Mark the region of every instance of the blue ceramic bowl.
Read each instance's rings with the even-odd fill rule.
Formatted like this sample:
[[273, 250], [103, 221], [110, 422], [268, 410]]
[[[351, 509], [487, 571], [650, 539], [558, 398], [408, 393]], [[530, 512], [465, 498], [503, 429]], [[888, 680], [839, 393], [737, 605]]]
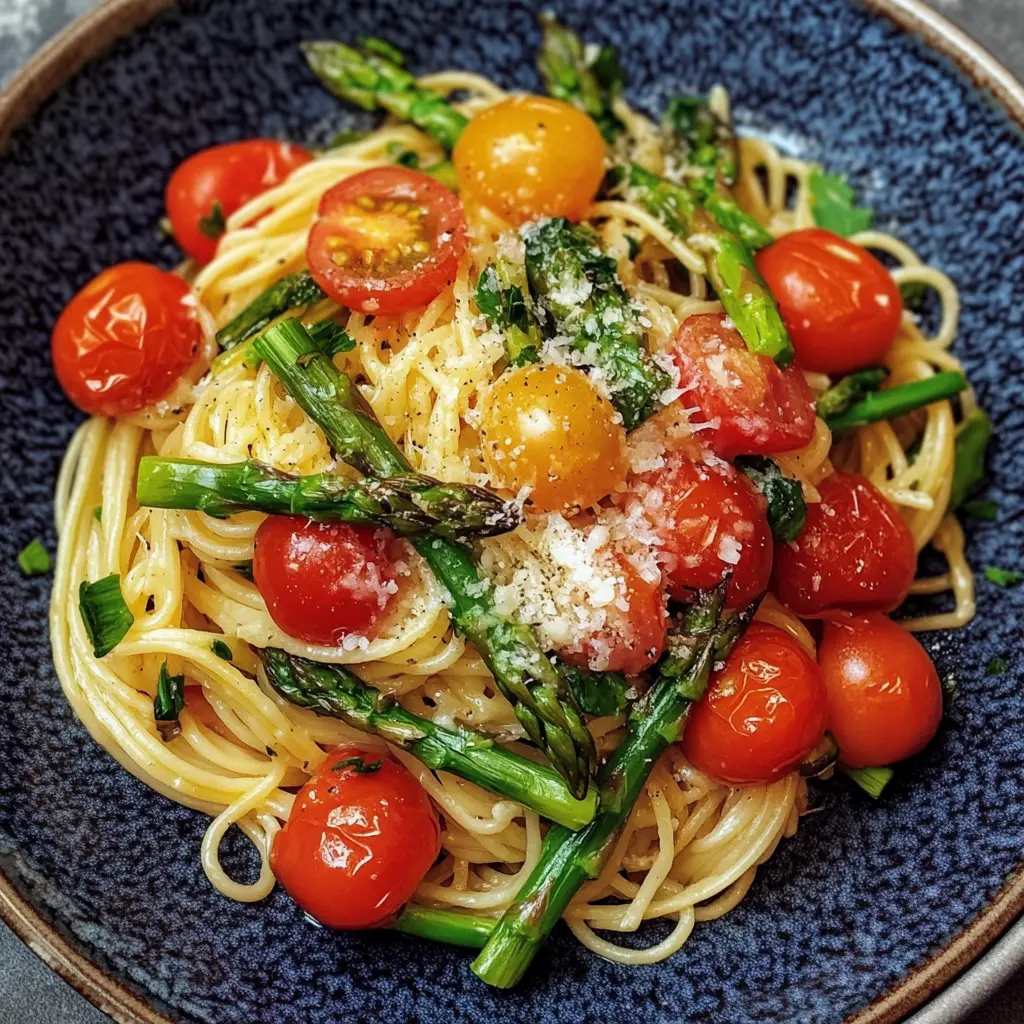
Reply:
[[[46, 623], [49, 579], [23, 579], [14, 563], [19, 548], [38, 534], [53, 548], [51, 493], [61, 454], [80, 416], [65, 401], [49, 368], [48, 329], [71, 294], [101, 267], [130, 258], [174, 264], [178, 254], [157, 232], [164, 180], [182, 157], [209, 144], [261, 134], [318, 143], [354, 117], [322, 91], [303, 65], [297, 44], [307, 38], [380, 34], [408, 52], [415, 69], [465, 67], [487, 73], [506, 86], [536, 87], [533, 59], [538, 40], [534, 0], [504, 3], [293, 0], [186, 0], [146, 21], [161, 0], [117, 0], [48, 51], [9, 89], [0, 113], [0, 136], [19, 120], [0, 159], [0, 475], [3, 482], [0, 546], [0, 898], [7, 919], [87, 994], [124, 1020], [296, 1024], [508, 1021], [553, 1024], [637, 1019], [677, 1022], [890, 1021], [927, 998], [999, 933], [1024, 901], [1024, 709], [1019, 693], [1024, 589], [1002, 590], [980, 580], [978, 616], [965, 631], [924, 638], [943, 674], [956, 677], [960, 699], [937, 740], [876, 804], [839, 782], [819, 788], [820, 808], [762, 869], [750, 895], [725, 920], [702, 926], [679, 954], [656, 967], [626, 968], [604, 962], [559, 931], [518, 991], [496, 994], [473, 979], [464, 952], [386, 934], [333, 934], [312, 928], [282, 891], [258, 905], [233, 904], [210, 889], [197, 859], [205, 819], [150, 793], [97, 747], [66, 706], [51, 665]], [[960, 284], [965, 299], [959, 351], [997, 428], [990, 492], [1002, 509], [997, 523], [971, 523], [969, 552], [974, 565], [1019, 566], [1024, 528], [1024, 415], [1020, 398], [1024, 296], [1024, 153], [1014, 123], [1024, 105], [1013, 81], [906, 0], [861, 7], [839, 0], [655, 0], [564, 1], [559, 11], [588, 38], [617, 43], [630, 76], [630, 96], [643, 106], [674, 88], [727, 84], [743, 127], [768, 132], [786, 148], [847, 173], [879, 218]], [[137, 28], [56, 88], [91, 53], [140, 21]], [[985, 665], [998, 655], [1011, 666], [1003, 675], [986, 675]], [[239, 843], [237, 870], [250, 872]]]

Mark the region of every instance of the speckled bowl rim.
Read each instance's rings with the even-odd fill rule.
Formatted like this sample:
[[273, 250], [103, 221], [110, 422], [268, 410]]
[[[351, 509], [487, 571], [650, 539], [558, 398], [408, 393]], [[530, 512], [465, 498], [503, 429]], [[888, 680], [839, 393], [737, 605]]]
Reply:
[[[1024, 861], [975, 919], [944, 947], [887, 992], [849, 1018], [843, 1024], [895, 1024], [932, 999], [908, 1024], [951, 1024], [962, 1019], [1024, 963], [1024, 919], [980, 961], [976, 963], [1024, 910]], [[85, 64], [102, 53], [115, 39], [126, 35], [176, 0], [106, 0], [74, 21], [47, 44], [0, 90], [0, 150], [4, 147], [12, 131]], [[35, 909], [0, 869], [0, 917], [26, 945], [82, 995], [119, 1024], [169, 1024], [173, 1022], [79, 952], [65, 936]], [[854, 0], [922, 40], [930, 48], [950, 59], [981, 91], [988, 93], [1024, 132], [1024, 86], [992, 54], [947, 19], [917, 0]]]

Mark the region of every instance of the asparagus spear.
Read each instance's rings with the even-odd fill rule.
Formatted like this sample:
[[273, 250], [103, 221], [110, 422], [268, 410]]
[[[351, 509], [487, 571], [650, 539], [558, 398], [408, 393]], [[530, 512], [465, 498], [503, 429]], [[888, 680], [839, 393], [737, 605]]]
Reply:
[[476, 291], [477, 306], [504, 335], [509, 364], [514, 367], [538, 361], [540, 348], [544, 339], [539, 326], [526, 301], [529, 290], [524, 268], [500, 258], [495, 265], [486, 267], [479, 278]]
[[449, 729], [411, 712], [366, 684], [341, 665], [328, 665], [293, 656], [278, 648], [265, 648], [260, 654], [269, 681], [283, 697], [295, 705], [341, 720], [355, 728], [379, 736], [414, 755], [433, 770], [448, 771], [532, 809], [544, 817], [575, 831], [594, 816], [597, 799], [592, 790], [584, 799], [575, 799], [559, 774], [503, 748], [489, 738], [459, 725]]
[[844, 413], [855, 403], [871, 392], [879, 390], [888, 376], [888, 370], [883, 367], [867, 369], [846, 375], [819, 396], [816, 405], [817, 414], [826, 421]]
[[221, 350], [225, 351], [248, 340], [277, 318], [291, 310], [312, 305], [326, 298], [325, 294], [314, 281], [308, 270], [302, 270], [284, 277], [265, 290], [234, 318], [217, 332], [216, 339]]
[[516, 984], [580, 886], [600, 873], [655, 763], [668, 745], [680, 737], [687, 707], [701, 697], [715, 660], [725, 658], [755, 612], [757, 602], [729, 620], [720, 618], [724, 587], [703, 593], [686, 615], [683, 633], [672, 638], [669, 652], [661, 659], [655, 684], [631, 709], [626, 737], [597, 775], [601, 806], [592, 822], [576, 833], [557, 826], [548, 832], [536, 867], [495, 928], [472, 969], [484, 982], [504, 989]]
[[[585, 794], [594, 757], [594, 744], [564, 679], [543, 652], [531, 630], [503, 618], [496, 612], [491, 584], [479, 574], [468, 549], [436, 536], [412, 538], [411, 542], [450, 593], [453, 626], [474, 645], [495, 678], [496, 685], [511, 702], [517, 717], [532, 741], [542, 748], [578, 798]], [[320, 425], [337, 456], [370, 477], [383, 478], [409, 473], [409, 463], [381, 427], [355, 386], [319, 351], [300, 322], [293, 319], [277, 323], [253, 341], [257, 354], [265, 360], [300, 406]]]
[[408, 903], [390, 926], [393, 930], [443, 943], [477, 949], [482, 948], [493, 929], [496, 919], [461, 911], [443, 910]]
[[402, 55], [391, 47], [380, 47], [375, 40], [363, 40], [358, 50], [338, 42], [325, 41], [302, 44], [308, 65], [331, 93], [367, 110], [382, 109], [403, 120], [411, 122], [440, 144], [447, 151], [451, 150], [468, 121], [443, 98], [417, 86], [414, 76], [400, 66]]
[[254, 461], [226, 464], [148, 456], [141, 458], [137, 481], [137, 500], [141, 506], [200, 510], [219, 519], [246, 510], [299, 515], [321, 522], [336, 521], [368, 525], [386, 525], [403, 535], [431, 532], [443, 537], [489, 536], [510, 531], [521, 523], [521, 515], [514, 505], [481, 488], [459, 484], [446, 484], [423, 474], [408, 473], [383, 480], [346, 481], [330, 473], [302, 476], [288, 475]]
[[559, 218], [536, 222], [524, 229], [526, 272], [532, 294], [549, 316], [544, 325], [550, 333], [570, 337], [571, 347], [605, 374], [613, 403], [622, 416], [626, 429], [632, 429], [658, 409], [658, 396], [671, 385], [669, 374], [655, 363], [644, 346], [644, 332], [637, 309], [619, 281], [614, 260], [599, 249], [597, 237], [590, 228]]
[[937, 401], [953, 397], [968, 387], [968, 381], [961, 372], [944, 371], [925, 379], [911, 382], [891, 388], [867, 393], [838, 415], [824, 418], [830, 430], [835, 434], [874, 422], [897, 417]]

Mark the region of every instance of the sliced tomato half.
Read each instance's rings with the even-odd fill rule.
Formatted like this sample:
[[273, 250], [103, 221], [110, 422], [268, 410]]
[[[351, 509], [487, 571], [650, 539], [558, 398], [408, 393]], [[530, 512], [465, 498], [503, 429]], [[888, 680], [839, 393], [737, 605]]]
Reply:
[[466, 247], [466, 223], [457, 195], [423, 173], [400, 167], [382, 167], [359, 173], [338, 183], [324, 194], [319, 205], [319, 217], [311, 230], [307, 246], [307, 259], [313, 278], [327, 294], [350, 309], [373, 315], [393, 315], [426, 305], [454, 280], [459, 260]]

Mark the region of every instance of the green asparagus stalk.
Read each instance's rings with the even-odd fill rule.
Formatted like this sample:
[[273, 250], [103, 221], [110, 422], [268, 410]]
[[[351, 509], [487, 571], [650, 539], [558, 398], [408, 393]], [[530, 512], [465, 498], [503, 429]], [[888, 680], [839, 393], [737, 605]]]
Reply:
[[450, 152], [469, 120], [443, 98], [417, 86], [414, 76], [400, 66], [402, 55], [390, 47], [379, 47], [375, 41], [364, 40], [358, 50], [338, 42], [324, 41], [303, 44], [303, 51], [310, 68], [331, 93], [366, 110], [381, 109], [418, 127]]
[[569, 337], [571, 348], [603, 373], [614, 404], [628, 431], [659, 409], [658, 397], [671, 385], [669, 374], [654, 362], [644, 345], [644, 332], [637, 309], [618, 278], [615, 261], [600, 249], [596, 235], [590, 228], [559, 218], [536, 222], [524, 229], [526, 271], [531, 293], [546, 312], [545, 329], [551, 334]]
[[360, 680], [343, 666], [323, 664], [292, 655], [273, 647], [259, 652], [270, 683], [290, 703], [341, 720], [356, 729], [377, 735], [410, 753], [433, 770], [449, 772], [536, 811], [539, 815], [575, 831], [591, 820], [598, 800], [592, 790], [584, 799], [575, 798], [559, 774], [499, 746], [491, 739], [460, 725], [449, 729], [411, 712]]
[[461, 911], [436, 909], [408, 903], [390, 926], [393, 930], [447, 944], [478, 949], [483, 947], [495, 925], [496, 919]]
[[[450, 611], [455, 628], [472, 643], [489, 668], [499, 689], [510, 701], [529, 738], [544, 751], [577, 798], [585, 795], [595, 754], [593, 742], [564, 679], [541, 649], [531, 629], [502, 618], [496, 611], [491, 585], [478, 571], [468, 549], [436, 536], [412, 538], [411, 542], [450, 594]], [[320, 352], [300, 322], [293, 319], [277, 323], [253, 341], [257, 354], [266, 361], [304, 411], [320, 425], [337, 456], [370, 477], [383, 478], [410, 473], [409, 463], [381, 427], [355, 386]]]
[[732, 619], [721, 619], [723, 589], [705, 593], [687, 614], [683, 633], [672, 638], [670, 650], [659, 663], [655, 685], [631, 707], [626, 738], [600, 770], [597, 780], [600, 796], [599, 811], [591, 823], [575, 833], [556, 826], [546, 836], [537, 865], [511, 905], [502, 916], [472, 968], [484, 982], [504, 989], [516, 984], [582, 884], [599, 875], [651, 771], [664, 750], [682, 734], [686, 709], [701, 697], [715, 660], [725, 658], [755, 612], [756, 603]]
[[326, 295], [314, 281], [309, 271], [303, 270], [284, 277], [265, 290], [234, 318], [217, 332], [216, 339], [221, 350], [226, 351], [250, 339], [274, 320], [292, 310], [310, 306], [325, 299]]
[[877, 421], [895, 418], [940, 400], [951, 398], [968, 387], [968, 381], [962, 373], [945, 371], [926, 378], [883, 390], [869, 392], [838, 415], [824, 418], [833, 435]]
[[819, 397], [816, 404], [816, 410], [819, 416], [827, 421], [844, 413], [854, 404], [870, 393], [879, 390], [888, 376], [888, 370], [883, 367], [875, 367], [849, 374], [843, 377]]
[[141, 458], [137, 481], [137, 500], [141, 506], [200, 510], [219, 519], [246, 510], [303, 516], [316, 521], [388, 526], [405, 536], [429, 532], [452, 539], [495, 535], [515, 529], [522, 520], [517, 507], [482, 488], [460, 484], [447, 484], [425, 475], [409, 473], [382, 480], [346, 481], [331, 473], [300, 476], [285, 474], [252, 460], [227, 464], [148, 456]]
[[955, 458], [952, 483], [948, 505], [948, 511], [956, 511], [985, 477], [985, 451], [994, 434], [993, 425], [988, 415], [981, 409], [974, 409], [964, 420], [958, 429], [955, 438]]
[[495, 265], [486, 267], [479, 278], [476, 291], [476, 300], [479, 308], [503, 334], [510, 365], [515, 367], [538, 361], [543, 335], [526, 301], [529, 289], [524, 268], [505, 260], [499, 260]]

